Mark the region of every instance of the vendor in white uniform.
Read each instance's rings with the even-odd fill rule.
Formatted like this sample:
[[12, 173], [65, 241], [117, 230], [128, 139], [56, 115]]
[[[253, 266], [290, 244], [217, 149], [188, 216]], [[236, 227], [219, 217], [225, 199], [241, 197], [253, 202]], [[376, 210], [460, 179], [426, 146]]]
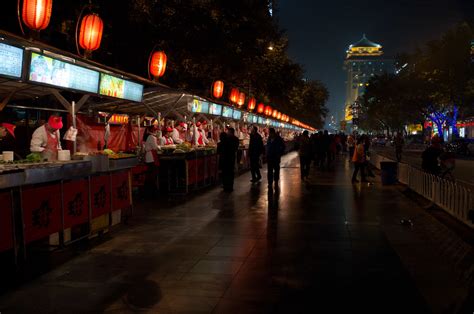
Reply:
[[162, 132], [163, 134], [163, 136], [161, 138], [160, 145], [162, 146], [173, 145], [174, 143], [171, 135], [173, 130], [171, 127], [165, 127]]
[[202, 126], [201, 122], [197, 122], [196, 125], [197, 133], [195, 137], [195, 145], [203, 146], [208, 144], [209, 142], [205, 133], [207, 133], [200, 127]]
[[35, 130], [32, 136], [30, 144], [30, 152], [36, 152], [41, 153], [43, 159], [47, 159], [49, 161], [56, 161], [58, 158], [58, 151], [61, 150], [60, 135], [59, 131], [63, 126], [62, 117], [53, 115], [49, 117], [48, 122], [43, 125]]
[[175, 144], [181, 144], [185, 141], [181, 138], [181, 134], [182, 132], [183, 134], [185, 122], [180, 122], [177, 126], [172, 129], [172, 134], [171, 136], [174, 143]]

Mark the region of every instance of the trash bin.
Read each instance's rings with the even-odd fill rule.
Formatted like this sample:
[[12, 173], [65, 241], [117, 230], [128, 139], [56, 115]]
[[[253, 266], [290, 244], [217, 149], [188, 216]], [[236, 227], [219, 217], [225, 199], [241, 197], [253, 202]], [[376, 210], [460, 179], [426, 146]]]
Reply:
[[397, 183], [397, 171], [398, 169], [397, 162], [389, 161], [384, 161], [380, 162], [382, 184], [385, 185], [392, 185]]

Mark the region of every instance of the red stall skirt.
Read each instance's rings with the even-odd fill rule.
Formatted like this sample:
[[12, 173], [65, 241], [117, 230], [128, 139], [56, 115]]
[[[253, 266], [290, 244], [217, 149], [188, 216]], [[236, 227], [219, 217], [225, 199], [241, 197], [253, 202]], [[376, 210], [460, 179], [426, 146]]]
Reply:
[[61, 205], [61, 187], [60, 183], [50, 185], [26, 187], [22, 189], [22, 202], [23, 212], [24, 234], [25, 243], [27, 243], [44, 238], [61, 230], [61, 214], [62, 210]]
[[0, 252], [12, 249], [13, 247], [13, 237], [12, 214], [12, 201], [10, 192], [2, 192], [0, 195], [0, 205], [1, 203], [0, 210]]

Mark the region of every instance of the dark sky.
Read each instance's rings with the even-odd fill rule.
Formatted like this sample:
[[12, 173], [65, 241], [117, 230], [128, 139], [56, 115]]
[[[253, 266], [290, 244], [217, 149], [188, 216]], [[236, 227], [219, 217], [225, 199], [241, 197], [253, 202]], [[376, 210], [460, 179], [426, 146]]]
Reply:
[[342, 67], [348, 45], [358, 41], [365, 32], [369, 39], [383, 45], [386, 57], [392, 57], [398, 52], [409, 51], [431, 39], [438, 38], [443, 32], [463, 19], [474, 10], [474, 0], [364, 0], [357, 1], [349, 0], [333, 0], [329, 1], [305, 0], [278, 0], [278, 15], [279, 23], [290, 39], [289, 54], [297, 62], [303, 65], [306, 71], [306, 79], [319, 79], [327, 86], [331, 95], [328, 105], [332, 114], [338, 113], [338, 119], [342, 118], [345, 96], [345, 74]]

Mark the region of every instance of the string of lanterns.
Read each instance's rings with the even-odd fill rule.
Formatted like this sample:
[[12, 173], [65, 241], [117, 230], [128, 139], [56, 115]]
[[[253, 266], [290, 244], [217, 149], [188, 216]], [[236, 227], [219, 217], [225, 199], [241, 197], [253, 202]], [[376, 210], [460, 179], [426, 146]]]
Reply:
[[[100, 48], [104, 25], [102, 20], [97, 13], [91, 12], [82, 18], [80, 26], [79, 36], [77, 36], [77, 24], [76, 31], [76, 43], [85, 51], [84, 55], [86, 58], [90, 56], [92, 52]], [[25, 25], [33, 31], [37, 33], [47, 28], [50, 22], [52, 9], [53, 0], [23, 0], [21, 15], [21, 19]], [[305, 128], [314, 130], [313, 128], [274, 109], [270, 106], [262, 103], [257, 104], [256, 98], [249, 96], [247, 107], [248, 112], [255, 111], [260, 114], [268, 116], [284, 122], [290, 122], [294, 125]], [[167, 62], [167, 55], [162, 51], [155, 51], [155, 47], [150, 55], [148, 68], [149, 74], [156, 80], [165, 74]], [[240, 108], [244, 106], [247, 96], [244, 92], [240, 92], [238, 88], [232, 87], [229, 94], [229, 101]], [[220, 99], [224, 94], [224, 82], [220, 80], [216, 80], [212, 85], [211, 92], [212, 96], [216, 99]], [[20, 0], [18, 0], [18, 17], [22, 33], [23, 29], [20, 19]], [[92, 6], [90, 3], [87, 7], [92, 11]], [[79, 17], [80, 18], [86, 7], [84, 7]]]

